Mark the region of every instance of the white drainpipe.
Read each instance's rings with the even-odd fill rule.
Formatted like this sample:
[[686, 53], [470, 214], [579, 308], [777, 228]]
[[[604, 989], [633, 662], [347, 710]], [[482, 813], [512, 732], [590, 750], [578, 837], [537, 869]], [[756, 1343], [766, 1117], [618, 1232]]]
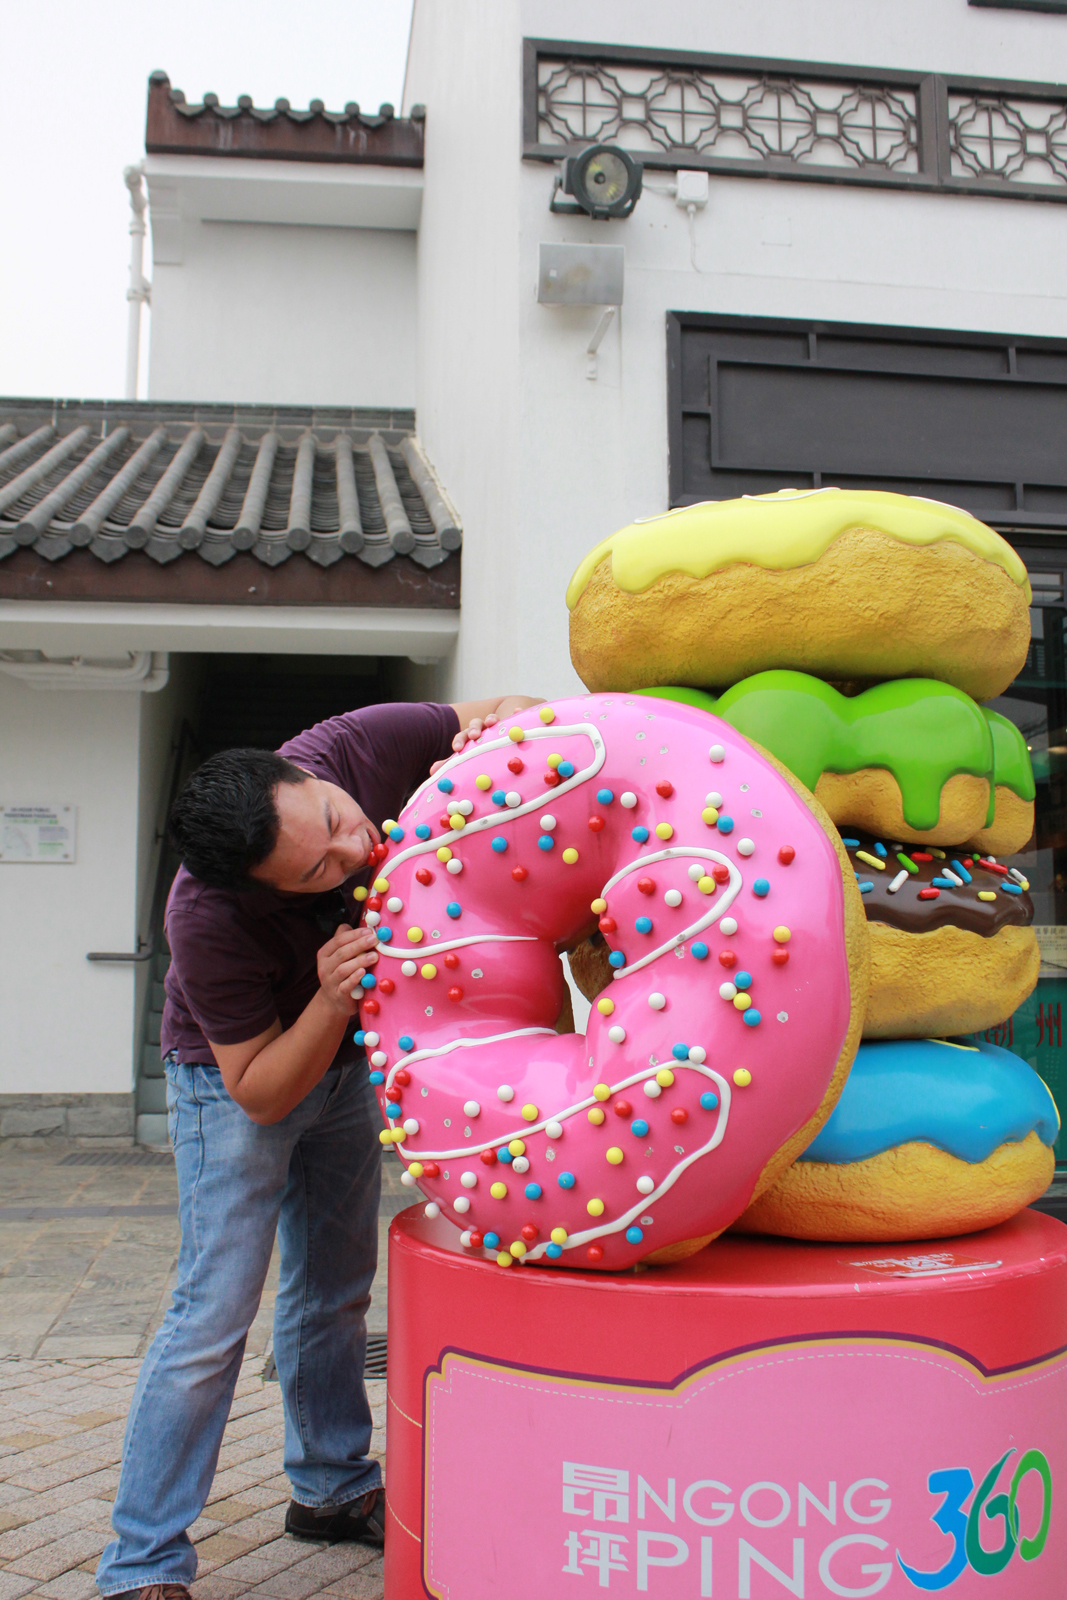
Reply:
[[150, 302], [150, 285], [143, 276], [143, 256], [146, 227], [145, 219], [147, 200], [142, 181], [143, 163], [125, 167], [123, 176], [129, 191], [131, 214], [129, 229], [131, 240], [129, 275], [129, 286], [127, 290], [128, 314], [127, 352], [125, 398], [136, 399], [138, 386], [141, 306]]

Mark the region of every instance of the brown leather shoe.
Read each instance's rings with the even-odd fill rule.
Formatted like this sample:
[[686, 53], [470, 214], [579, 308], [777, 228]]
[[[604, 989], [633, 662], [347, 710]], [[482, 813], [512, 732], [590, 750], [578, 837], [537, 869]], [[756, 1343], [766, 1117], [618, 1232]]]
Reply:
[[331, 1544], [344, 1541], [355, 1541], [381, 1549], [385, 1544], [384, 1518], [385, 1508], [385, 1489], [379, 1488], [358, 1499], [339, 1506], [317, 1509], [291, 1501], [285, 1517], [285, 1532], [300, 1539], [324, 1541]]
[[175, 1583], [160, 1583], [126, 1591], [107, 1597], [107, 1600], [191, 1600], [190, 1591], [186, 1585]]

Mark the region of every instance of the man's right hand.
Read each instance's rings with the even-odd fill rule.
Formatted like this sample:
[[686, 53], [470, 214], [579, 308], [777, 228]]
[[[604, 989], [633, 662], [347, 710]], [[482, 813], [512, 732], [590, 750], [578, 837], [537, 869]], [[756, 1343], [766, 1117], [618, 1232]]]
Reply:
[[322, 993], [328, 1002], [347, 1016], [354, 1014], [361, 994], [360, 981], [364, 973], [378, 963], [377, 939], [373, 930], [366, 928], [355, 929], [342, 923], [330, 940], [319, 949], [317, 957], [318, 976]]

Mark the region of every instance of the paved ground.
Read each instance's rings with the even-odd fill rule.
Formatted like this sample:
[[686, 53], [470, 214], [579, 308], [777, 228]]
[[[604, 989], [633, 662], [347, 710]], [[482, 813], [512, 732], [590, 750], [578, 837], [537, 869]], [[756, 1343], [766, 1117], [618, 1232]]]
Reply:
[[[117, 1481], [125, 1416], [142, 1355], [166, 1307], [179, 1241], [173, 1166], [168, 1160], [148, 1166], [68, 1166], [46, 1152], [0, 1151], [0, 1599], [90, 1600], [96, 1593], [91, 1574], [110, 1533], [108, 1519]], [[264, 1380], [277, 1269], [275, 1262], [252, 1330], [209, 1504], [192, 1531], [200, 1561], [195, 1600], [230, 1600], [249, 1592], [271, 1600], [305, 1600], [324, 1593], [345, 1600], [381, 1600], [381, 1562], [365, 1547], [308, 1545], [280, 1535], [288, 1487], [281, 1470], [282, 1416], [278, 1384]], [[409, 1200], [391, 1168], [380, 1223], [382, 1268], [374, 1284], [371, 1330], [385, 1330], [385, 1233], [389, 1217]], [[374, 1453], [384, 1460], [385, 1382], [367, 1383], [375, 1420]]]

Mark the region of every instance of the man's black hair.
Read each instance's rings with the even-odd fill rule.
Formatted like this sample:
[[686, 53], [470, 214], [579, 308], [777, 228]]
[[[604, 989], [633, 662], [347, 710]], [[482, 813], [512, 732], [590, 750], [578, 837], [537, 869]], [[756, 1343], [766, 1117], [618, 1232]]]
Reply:
[[279, 784], [302, 784], [309, 775], [273, 751], [250, 748], [229, 749], [207, 759], [189, 778], [174, 803], [169, 818], [169, 835], [185, 867], [196, 879], [216, 888], [239, 890], [251, 887], [250, 871], [265, 860], [276, 846], [280, 822], [273, 793]]

